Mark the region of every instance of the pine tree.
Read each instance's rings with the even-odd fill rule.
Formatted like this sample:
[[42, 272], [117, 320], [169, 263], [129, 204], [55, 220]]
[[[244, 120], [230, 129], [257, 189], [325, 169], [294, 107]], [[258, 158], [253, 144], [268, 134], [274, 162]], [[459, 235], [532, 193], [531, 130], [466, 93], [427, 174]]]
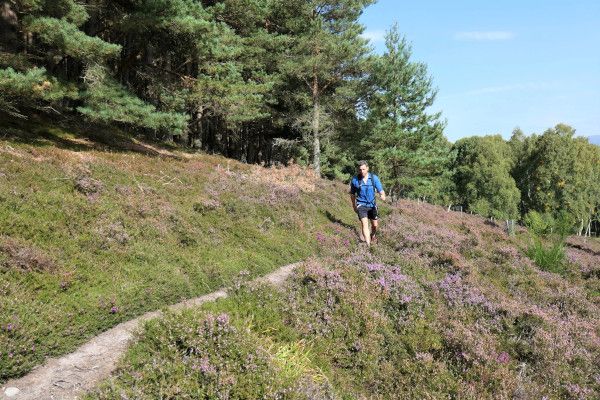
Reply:
[[99, 62], [115, 56], [120, 52], [120, 46], [106, 42], [99, 38], [86, 35], [80, 28], [89, 16], [84, 6], [72, 0], [40, 1], [26, 0], [11, 2], [2, 2], [2, 12], [0, 18], [0, 25], [6, 26], [1, 30], [0, 41], [1, 58], [0, 56], [0, 68], [3, 78], [0, 85], [7, 85], [0, 96], [3, 110], [14, 116], [26, 117], [22, 110], [29, 109], [53, 110], [61, 107], [61, 101], [65, 99], [75, 99], [77, 94], [73, 84], [79, 69], [83, 62]]
[[313, 167], [317, 173], [321, 174], [321, 142], [323, 138], [322, 121], [326, 112], [330, 110], [327, 97], [335, 93], [337, 89], [348, 81], [362, 76], [365, 70], [364, 65], [365, 57], [368, 53], [367, 41], [359, 36], [364, 29], [357, 21], [365, 7], [374, 2], [374, 0], [312, 0], [306, 1], [294, 0], [286, 3], [287, 11], [286, 27], [293, 40], [288, 53], [284, 55], [282, 66], [287, 75], [299, 81], [304, 86], [310, 108], [310, 128], [312, 144]]
[[32, 68], [24, 72], [18, 72], [10, 67], [6, 69], [0, 69], [0, 111], [14, 117], [24, 118], [26, 117], [20, 109], [24, 106], [31, 109], [35, 109], [44, 111], [52, 109], [52, 105], [65, 98], [77, 98], [77, 93], [76, 88], [72, 85], [65, 85], [59, 82], [56, 78], [48, 76], [44, 68]]
[[[274, 86], [279, 78], [277, 59], [281, 51], [285, 39], [274, 28], [273, 20], [274, 6], [272, 1], [240, 0], [235, 1], [229, 0], [208, 9], [215, 20], [226, 22], [216, 26], [215, 35], [212, 41], [203, 45], [203, 56], [198, 65], [198, 76], [192, 89], [191, 98], [198, 119], [211, 119], [221, 125], [225, 141], [234, 143], [235, 150], [228, 145], [225, 154], [242, 153], [248, 142], [254, 139], [250, 130], [258, 125], [265, 126], [264, 121], [271, 117], [274, 100]], [[251, 150], [244, 155], [246, 159], [254, 157]]]
[[[9, 3], [3, 2], [3, 16], [8, 15], [13, 29], [3, 30], [0, 36], [0, 45], [10, 51], [8, 56], [0, 57], [0, 67], [5, 67], [4, 74], [11, 76], [14, 86], [23, 88], [28, 85], [34, 89], [4, 94], [1, 102], [12, 115], [25, 115], [19, 109], [25, 108], [77, 110], [93, 121], [126, 123], [132, 126], [181, 133], [186, 127], [184, 115], [176, 112], [157, 110], [163, 104], [151, 104], [137, 97], [128, 86], [118, 82], [114, 77], [112, 68], [122, 54], [123, 45], [112, 41], [115, 25], [108, 22], [106, 8], [115, 6], [111, 2], [91, 1], [84, 5], [72, 0], [21, 0]], [[192, 22], [172, 20], [175, 25], [179, 24], [184, 27]], [[17, 41], [6, 44], [5, 40], [17, 37]], [[30, 86], [33, 77], [39, 81], [37, 85]], [[13, 32], [23, 32], [15, 36]], [[107, 24], [100, 28], [101, 23]]]
[[450, 160], [450, 145], [443, 135], [444, 122], [440, 121], [441, 113], [428, 113], [428, 109], [434, 102], [437, 92], [432, 86], [432, 79], [428, 76], [426, 64], [411, 61], [411, 47], [399, 34], [397, 24], [386, 35], [386, 52], [375, 60], [370, 78], [372, 93], [368, 100], [368, 116], [365, 124], [366, 132], [362, 144], [377, 170], [388, 183], [391, 188], [390, 192], [397, 195], [426, 197], [433, 201], [448, 201], [448, 197], [443, 194], [449, 187], [449, 176], [443, 172], [448, 169]]
[[275, 140], [282, 139], [294, 144], [295, 159], [305, 159], [305, 130], [300, 117], [308, 112], [311, 137], [319, 168], [323, 165], [328, 176], [342, 176], [351, 163], [345, 135], [358, 130], [355, 106], [358, 96], [356, 89], [364, 71], [364, 57], [368, 52], [366, 41], [358, 37], [363, 29], [356, 21], [362, 9], [373, 1], [227, 0], [210, 1], [188, 0], [13, 0], [0, 2], [0, 65], [3, 91], [0, 95], [0, 108], [14, 116], [26, 116], [31, 109], [81, 113], [90, 121], [105, 124], [117, 124], [165, 139], [188, 135], [188, 144], [252, 162], [270, 162], [280, 158], [273, 153]]

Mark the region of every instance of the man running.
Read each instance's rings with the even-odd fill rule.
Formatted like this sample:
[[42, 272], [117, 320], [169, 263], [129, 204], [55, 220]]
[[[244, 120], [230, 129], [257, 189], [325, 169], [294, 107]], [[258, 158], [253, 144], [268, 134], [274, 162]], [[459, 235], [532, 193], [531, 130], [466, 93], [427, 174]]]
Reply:
[[[369, 168], [366, 161], [358, 161], [358, 174], [352, 178], [350, 185], [350, 193], [353, 209], [357, 214], [361, 223], [361, 227], [362, 237], [368, 246], [376, 239], [376, 232], [378, 225], [378, 219], [376, 201], [376, 193], [380, 194], [382, 200], [385, 201], [386, 196], [379, 178], [375, 175], [368, 172]], [[369, 229], [369, 220], [371, 220], [372, 230]]]

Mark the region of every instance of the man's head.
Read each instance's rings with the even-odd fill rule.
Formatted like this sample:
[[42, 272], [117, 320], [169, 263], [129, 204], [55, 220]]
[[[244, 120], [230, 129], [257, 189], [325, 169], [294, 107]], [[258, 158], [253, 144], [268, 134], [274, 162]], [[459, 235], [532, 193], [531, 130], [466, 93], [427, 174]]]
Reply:
[[366, 176], [369, 170], [369, 168], [367, 162], [363, 160], [362, 160], [357, 163], [358, 171], [359, 175], [364, 177], [365, 176]]

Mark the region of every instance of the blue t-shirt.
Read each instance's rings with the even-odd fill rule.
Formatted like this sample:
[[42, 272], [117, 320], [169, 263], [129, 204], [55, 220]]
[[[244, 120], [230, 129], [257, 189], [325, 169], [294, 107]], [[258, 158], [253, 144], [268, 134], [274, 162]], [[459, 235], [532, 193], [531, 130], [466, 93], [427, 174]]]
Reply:
[[366, 182], [357, 176], [353, 177], [350, 184], [350, 193], [356, 196], [356, 202], [357, 206], [375, 207], [375, 194], [384, 190], [378, 177], [374, 174], [368, 173], [368, 177]]

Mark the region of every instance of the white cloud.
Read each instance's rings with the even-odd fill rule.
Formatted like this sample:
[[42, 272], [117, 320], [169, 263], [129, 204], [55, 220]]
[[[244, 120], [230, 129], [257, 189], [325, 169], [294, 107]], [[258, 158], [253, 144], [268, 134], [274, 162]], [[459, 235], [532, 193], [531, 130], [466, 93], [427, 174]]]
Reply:
[[472, 89], [467, 91], [440, 95], [437, 99], [450, 99], [467, 96], [476, 96], [506, 92], [533, 92], [554, 89], [560, 87], [561, 83], [557, 81], [550, 81], [548, 82], [529, 82], [494, 86], [490, 86]]
[[468, 32], [459, 32], [454, 35], [454, 40], [467, 41], [495, 41], [508, 40], [512, 39], [516, 36], [515, 33], [508, 31], [470, 31]]
[[524, 83], [508, 85], [496, 86], [485, 87], [472, 90], [465, 93], [467, 95], [477, 95], [493, 93], [506, 92], [512, 91], [535, 90], [542, 90], [547, 89], [553, 86], [552, 84], [545, 82], [527, 82], [529, 83]]
[[384, 41], [386, 32], [383, 30], [372, 30], [370, 31], [366, 31], [361, 34], [362, 37], [369, 40], [371, 43], [382, 42]]

